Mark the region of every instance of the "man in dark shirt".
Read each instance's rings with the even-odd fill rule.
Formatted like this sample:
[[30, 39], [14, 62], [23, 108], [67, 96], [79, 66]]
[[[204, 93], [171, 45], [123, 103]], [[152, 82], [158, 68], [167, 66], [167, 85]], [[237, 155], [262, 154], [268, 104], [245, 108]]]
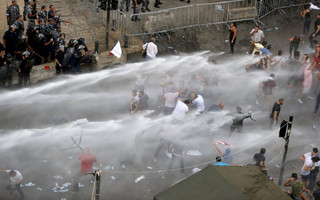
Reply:
[[274, 103], [271, 114], [270, 115], [270, 128], [274, 127], [272, 126], [275, 125], [277, 123], [279, 114], [280, 114], [281, 106], [282, 105], [283, 105], [285, 101], [284, 98], [280, 98], [277, 102]]
[[242, 108], [239, 106], [237, 106], [236, 109], [237, 112], [230, 127], [230, 132], [232, 132], [236, 130], [236, 128], [239, 133], [242, 132], [243, 124], [244, 119], [252, 117], [251, 116], [251, 111], [248, 112], [248, 114], [244, 114], [242, 111]]
[[314, 31], [309, 37], [310, 47], [313, 48], [313, 42], [314, 38], [320, 34], [320, 14], [318, 14], [317, 17], [317, 19], [314, 24]]
[[63, 70], [63, 73], [66, 73], [66, 68], [62, 68], [62, 63], [64, 58], [65, 50], [63, 45], [60, 45], [58, 50], [57, 51], [55, 56], [56, 68], [56, 73], [59, 74], [61, 73], [61, 70]]
[[148, 95], [143, 92], [145, 91], [140, 91], [139, 93], [139, 97], [140, 99], [139, 100], [140, 110], [144, 110], [148, 109], [148, 99], [149, 99]]
[[48, 14], [48, 18], [54, 18], [58, 11], [59, 10], [55, 10], [53, 5], [50, 5], [49, 8]]
[[9, 30], [6, 31], [3, 37], [3, 44], [5, 49], [5, 53], [10, 53], [12, 56], [14, 53], [14, 47], [15, 43], [18, 38], [18, 36], [15, 31], [16, 30], [16, 26], [15, 25], [11, 25]]
[[261, 148], [259, 153], [256, 153], [253, 158], [254, 161], [256, 161], [256, 164], [254, 165], [258, 166], [259, 169], [266, 175], [267, 175], [267, 170], [265, 164], [265, 158], [264, 153], [265, 155], [266, 150], [265, 148]]

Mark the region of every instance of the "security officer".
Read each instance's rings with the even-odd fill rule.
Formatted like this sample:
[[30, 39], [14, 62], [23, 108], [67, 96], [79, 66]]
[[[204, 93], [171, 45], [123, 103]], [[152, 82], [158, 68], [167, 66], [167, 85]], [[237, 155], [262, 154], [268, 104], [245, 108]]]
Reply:
[[83, 57], [79, 60], [80, 65], [82, 63], [85, 63], [89, 65], [90, 66], [90, 70], [92, 70], [92, 68], [91, 64], [93, 60], [93, 56], [87, 47], [86, 42], [87, 41], [83, 38], [80, 38], [76, 41], [78, 41], [78, 46], [77, 45], [76, 50], [77, 48], [79, 46], [82, 45], [84, 46], [84, 53]]
[[17, 20], [20, 15], [20, 10], [16, 0], [12, 0], [12, 5], [8, 6], [6, 12], [7, 19], [7, 23], [9, 27]]
[[24, 29], [25, 31], [23, 17], [22, 15], [19, 15], [18, 19], [14, 22], [14, 24], [17, 28], [16, 27], [16, 32], [18, 35], [19, 36], [24, 34]]
[[54, 23], [54, 19], [53, 18], [49, 18], [48, 20], [48, 24], [45, 25], [46, 34], [52, 34], [52, 31], [53, 33], [56, 29], [56, 27]]
[[22, 54], [26, 51], [28, 46], [27, 43], [27, 37], [24, 35], [20, 35], [18, 38], [17, 42], [15, 44], [15, 59], [20, 60], [22, 60]]
[[40, 21], [39, 19], [39, 24], [35, 26], [36, 28], [37, 30], [38, 28], [38, 32], [44, 34], [45, 36], [46, 32], [46, 26], [45, 21], [41, 19]]
[[80, 62], [79, 64], [80, 59], [84, 56], [84, 50], [85, 46], [83, 45], [79, 45], [77, 49], [74, 52], [73, 56], [72, 56], [70, 61], [71, 69], [73, 73], [79, 73], [80, 71]]
[[20, 65], [19, 66], [18, 70], [19, 82], [19, 86], [26, 86], [30, 84], [30, 73], [34, 63], [33, 62], [32, 58], [30, 54], [30, 52], [26, 51], [22, 53], [22, 61]]
[[7, 53], [6, 56], [6, 62], [3, 68], [0, 70], [2, 86], [5, 87], [7, 82], [8, 86], [8, 88], [11, 88], [12, 86], [12, 81], [13, 73], [16, 69], [16, 67], [13, 62], [13, 58], [11, 54], [9, 53]]
[[44, 20], [46, 22], [47, 21], [48, 13], [46, 9], [46, 6], [44, 5], [41, 6], [41, 10], [42, 11], [38, 12], [38, 18], [39, 22], [40, 20]]
[[148, 6], [149, 6], [150, 2], [149, 0], [143, 0], [142, 2], [142, 6], [141, 10], [142, 12], [149, 11], [150, 12], [151, 11]]
[[15, 30], [16, 30], [17, 27], [15, 25], [11, 25], [9, 29], [9, 30], [6, 31], [3, 37], [3, 43], [5, 50], [6, 53], [10, 53], [12, 56], [14, 52], [14, 45], [17, 39], [18, 39], [18, 35], [17, 35]]
[[133, 13], [134, 17], [133, 15], [131, 19], [133, 21], [140, 21], [140, 19], [138, 17], [139, 11], [141, 7], [142, 0], [133, 0], [133, 4], [134, 8]]
[[130, 11], [129, 10], [131, 0], [121, 0], [120, 3], [120, 11], [123, 12], [124, 3], [126, 3], [126, 12]]
[[28, 19], [28, 27], [27, 25], [28, 29], [30, 26], [35, 26], [35, 21], [37, 17], [37, 12], [38, 11], [34, 10], [34, 2], [33, 0], [29, 0], [28, 2], [28, 6], [26, 8], [26, 12]]

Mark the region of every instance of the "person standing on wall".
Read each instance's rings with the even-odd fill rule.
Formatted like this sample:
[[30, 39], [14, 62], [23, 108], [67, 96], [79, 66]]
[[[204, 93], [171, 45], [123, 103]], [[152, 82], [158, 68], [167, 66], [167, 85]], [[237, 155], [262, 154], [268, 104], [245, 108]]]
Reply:
[[234, 22], [232, 23], [231, 24], [228, 35], [229, 40], [230, 44], [230, 54], [233, 54], [234, 52], [234, 47], [236, 40], [237, 29], [236, 28], [236, 23]]

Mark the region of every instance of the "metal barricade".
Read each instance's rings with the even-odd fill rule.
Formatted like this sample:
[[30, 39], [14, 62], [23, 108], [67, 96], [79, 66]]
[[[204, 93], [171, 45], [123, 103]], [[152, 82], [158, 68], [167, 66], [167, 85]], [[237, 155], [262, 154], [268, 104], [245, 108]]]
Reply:
[[279, 0], [258, 0], [257, 3], [257, 10], [259, 18], [260, 19], [265, 16], [269, 14], [278, 9], [278, 6]]
[[141, 35], [152, 34], [171, 31], [180, 29], [184, 29], [190, 27], [198, 27], [208, 25], [226, 23], [233, 21], [256, 20], [257, 16], [257, 12], [256, 1], [252, 0], [237, 0], [233, 1], [217, 2], [214, 3], [198, 4], [162, 10], [155, 12], [134, 14], [129, 17], [132, 19], [134, 24], [130, 29], [126, 31], [126, 35], [133, 36]]

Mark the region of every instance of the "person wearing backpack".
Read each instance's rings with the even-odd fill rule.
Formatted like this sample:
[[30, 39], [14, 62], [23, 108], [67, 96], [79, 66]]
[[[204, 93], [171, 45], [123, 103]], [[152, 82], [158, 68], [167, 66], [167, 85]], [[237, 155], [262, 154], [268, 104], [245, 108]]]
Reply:
[[142, 46], [144, 52], [146, 60], [148, 60], [156, 58], [157, 52], [158, 54], [158, 49], [156, 43], [155, 45], [156, 40], [155, 36], [152, 36], [150, 40], [150, 42], [146, 43]]

